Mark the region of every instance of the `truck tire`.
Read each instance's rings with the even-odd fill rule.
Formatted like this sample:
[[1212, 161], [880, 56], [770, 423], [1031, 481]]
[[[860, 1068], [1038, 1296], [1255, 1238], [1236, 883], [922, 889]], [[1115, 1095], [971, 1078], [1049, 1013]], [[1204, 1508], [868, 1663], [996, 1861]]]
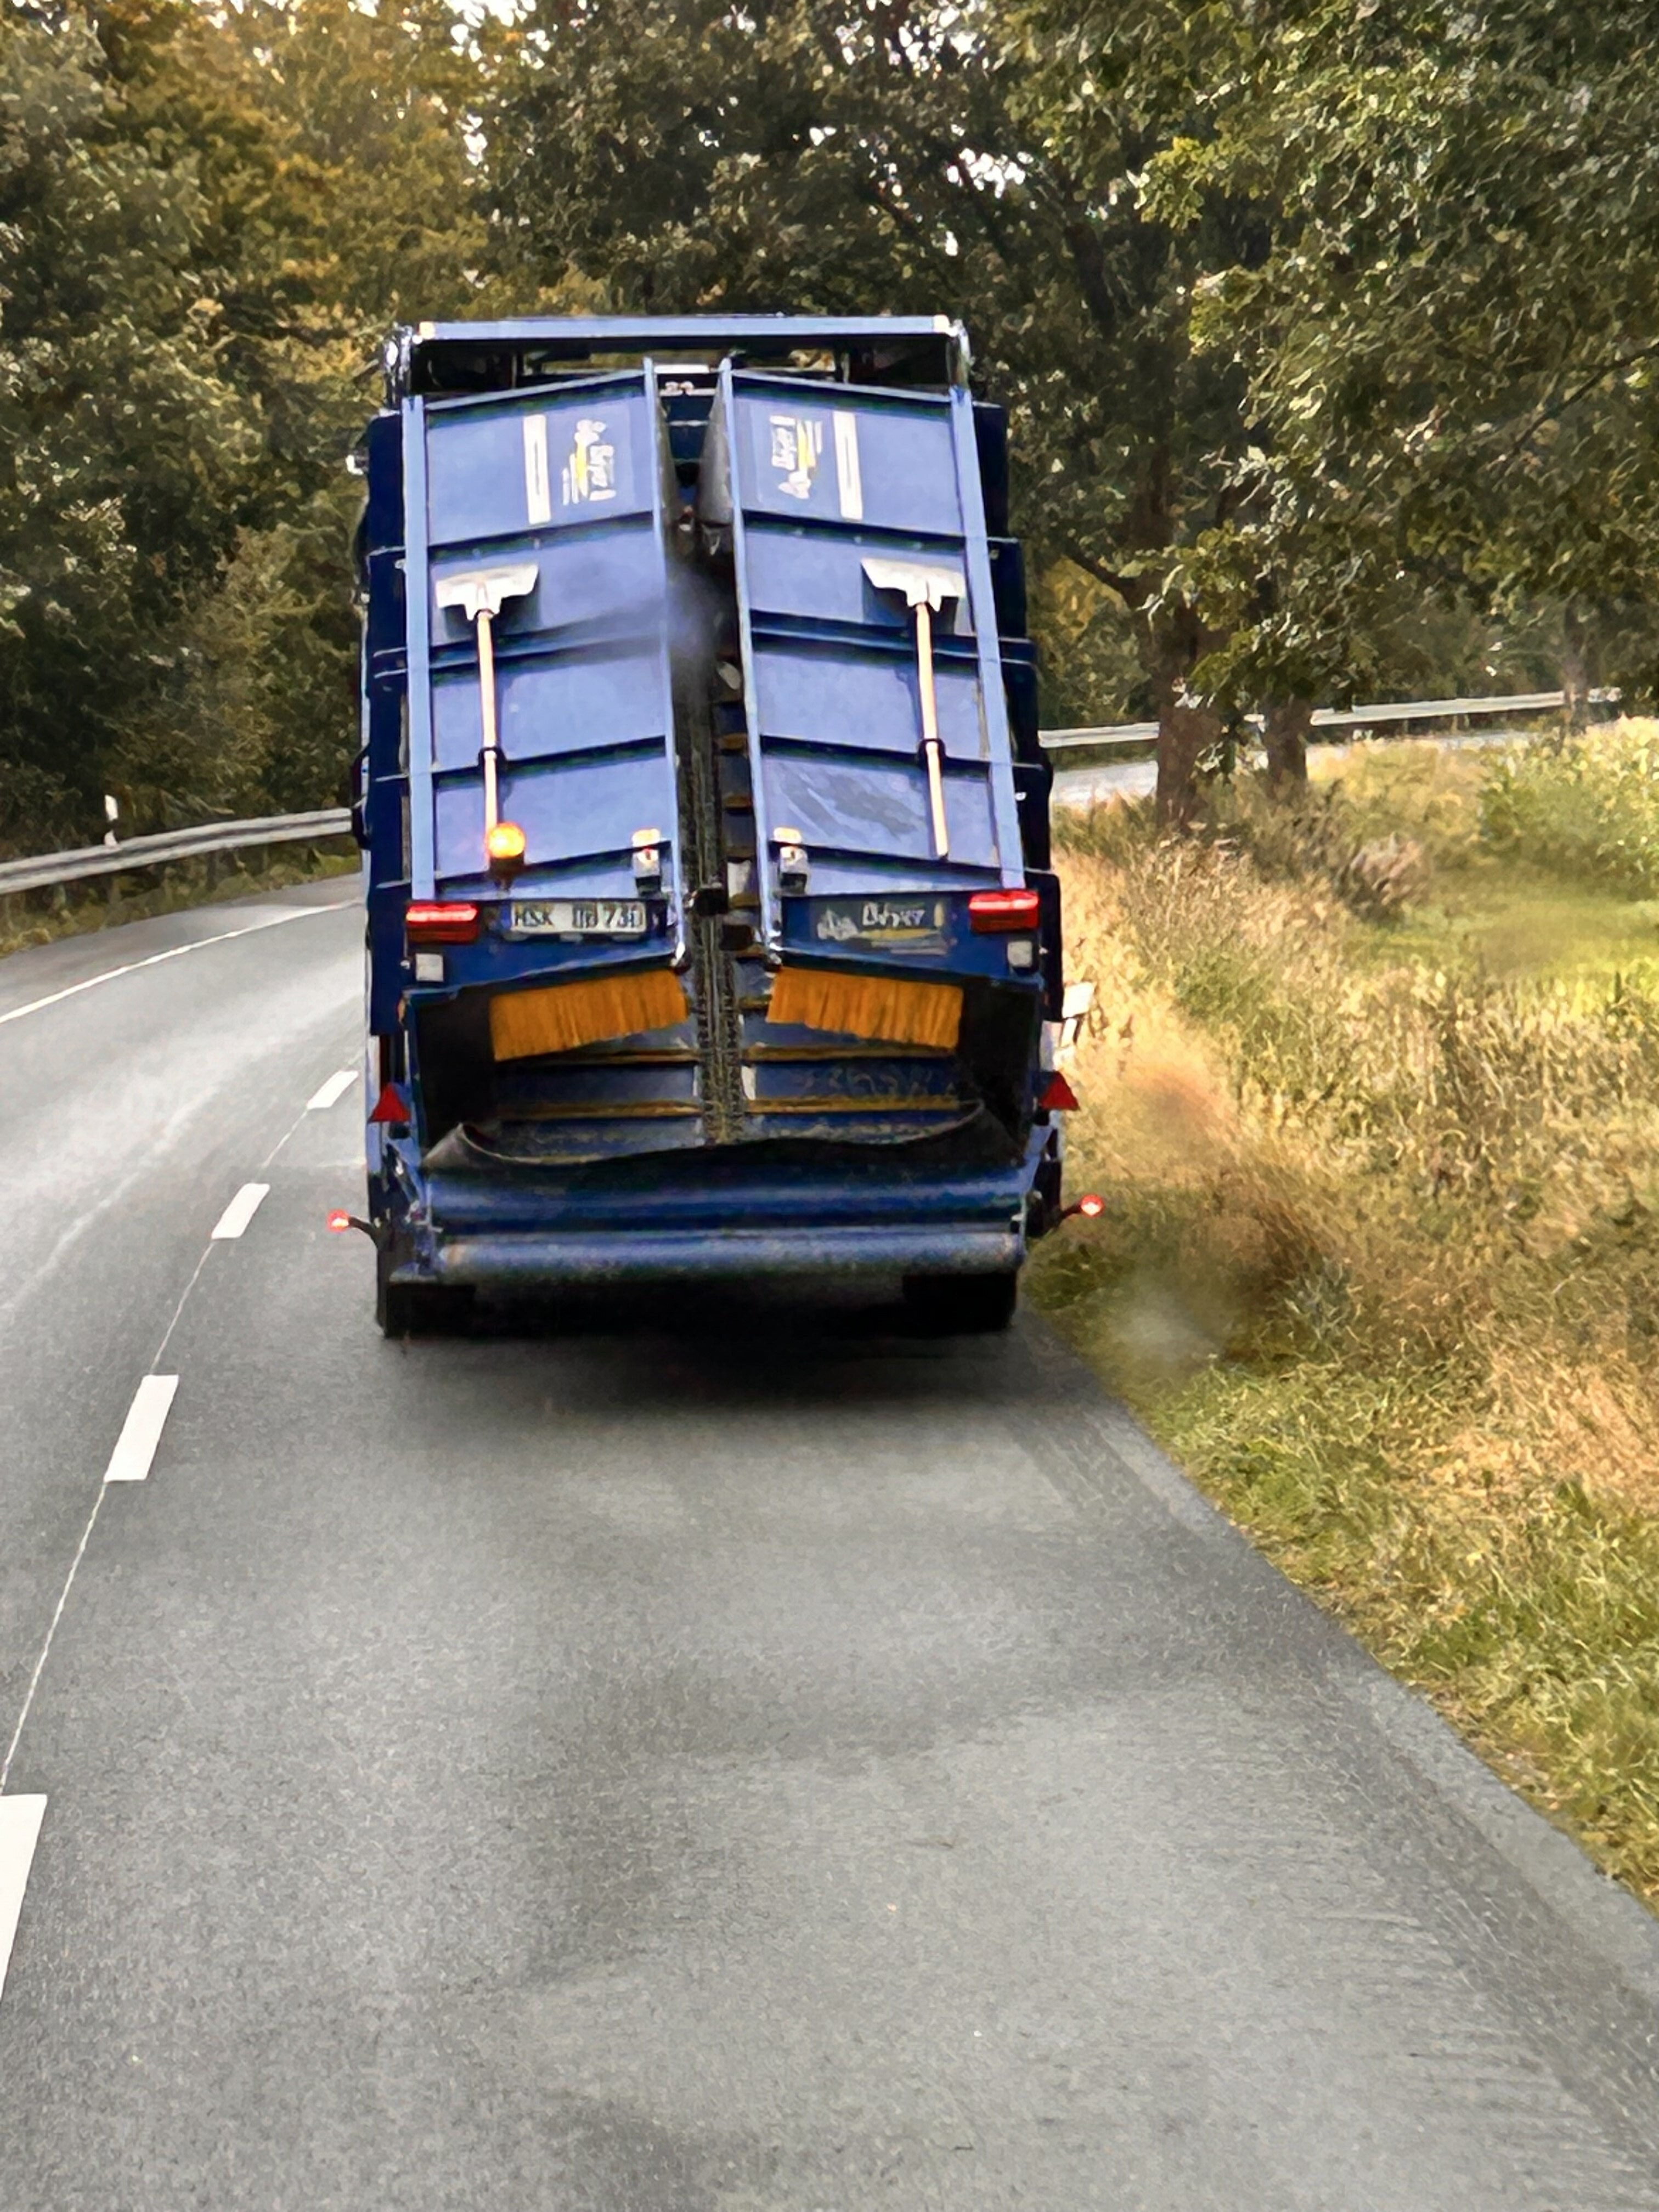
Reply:
[[916, 1276], [904, 1278], [902, 1290], [905, 1304], [931, 1334], [972, 1334], [1006, 1331], [1012, 1320], [1018, 1299], [1018, 1280], [1017, 1270], [991, 1274]]
[[375, 1319], [384, 1335], [389, 1339], [441, 1335], [457, 1332], [465, 1327], [471, 1309], [472, 1293], [469, 1286], [401, 1283], [391, 1281], [392, 1260], [386, 1252], [377, 1253]]

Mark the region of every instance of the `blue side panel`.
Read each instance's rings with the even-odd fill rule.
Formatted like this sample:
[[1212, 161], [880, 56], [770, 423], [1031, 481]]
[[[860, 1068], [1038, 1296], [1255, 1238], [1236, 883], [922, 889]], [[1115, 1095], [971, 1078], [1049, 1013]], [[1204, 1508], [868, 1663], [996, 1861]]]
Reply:
[[410, 892], [414, 899], [430, 899], [434, 894], [434, 859], [432, 818], [432, 740], [430, 701], [426, 673], [429, 659], [430, 605], [424, 582], [427, 571], [427, 459], [423, 404], [411, 399], [403, 404], [403, 466], [405, 514], [404, 550], [404, 613], [406, 648], [408, 752], [405, 765], [410, 795], [409, 861]]
[[376, 1037], [391, 1038], [398, 1030], [404, 914], [409, 898], [408, 793], [404, 726], [407, 690], [403, 553], [404, 538], [402, 428], [398, 416], [386, 413], [374, 419], [367, 433], [368, 495], [362, 537], [363, 580], [368, 591], [362, 644], [368, 754], [363, 785], [368, 843], [368, 922], [370, 947], [369, 1030]]
[[[809, 851], [813, 893], [840, 894], [1018, 884], [1024, 879], [971, 403], [964, 392], [920, 395], [745, 373], [726, 368], [699, 497], [704, 518], [732, 529], [764, 941], [781, 945], [781, 918], [773, 860], [779, 826], [799, 831]], [[934, 665], [951, 851], [934, 853], [921, 729], [915, 624], [902, 596], [872, 584], [864, 565], [871, 558], [917, 562], [955, 570], [966, 588], [934, 618]]]
[[502, 816], [525, 829], [527, 863], [514, 885], [516, 896], [626, 896], [634, 894], [632, 843], [641, 830], [658, 834], [678, 908], [678, 811], [669, 653], [671, 589], [664, 512], [665, 451], [653, 371], [641, 371], [479, 399], [405, 402], [410, 521], [407, 547], [415, 896], [495, 896], [484, 860], [479, 666], [476, 628], [463, 608], [439, 604], [444, 582], [486, 568], [534, 567], [534, 587], [506, 601], [494, 623]]

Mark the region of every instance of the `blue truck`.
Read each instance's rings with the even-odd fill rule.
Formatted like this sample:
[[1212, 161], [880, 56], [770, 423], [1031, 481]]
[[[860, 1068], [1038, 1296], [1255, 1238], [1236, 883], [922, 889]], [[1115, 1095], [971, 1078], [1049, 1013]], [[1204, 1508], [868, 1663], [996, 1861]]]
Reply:
[[1059, 1218], [1064, 1090], [1049, 1048], [1061, 1009], [1060, 921], [1020, 548], [1008, 534], [1006, 414], [970, 392], [966, 334], [945, 318], [711, 316], [421, 324], [387, 342], [386, 404], [367, 430], [361, 534], [362, 739], [354, 798], [368, 907], [368, 1178], [380, 1326], [395, 1335], [453, 1325], [478, 1289], [545, 1292], [567, 1285], [833, 1277], [890, 1284], [931, 1326], [987, 1330], [1006, 1325], [1028, 1244]]

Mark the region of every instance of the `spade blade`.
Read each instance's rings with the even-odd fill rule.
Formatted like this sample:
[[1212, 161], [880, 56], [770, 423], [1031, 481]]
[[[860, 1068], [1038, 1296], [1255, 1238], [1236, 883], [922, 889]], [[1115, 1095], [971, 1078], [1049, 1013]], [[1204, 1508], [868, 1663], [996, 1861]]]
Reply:
[[903, 592], [908, 607], [927, 605], [931, 611], [938, 611], [946, 600], [965, 598], [965, 580], [961, 570], [933, 563], [911, 562], [885, 557], [867, 557], [862, 563], [864, 574], [877, 590]]
[[532, 562], [458, 573], [439, 579], [434, 586], [435, 603], [441, 609], [462, 608], [470, 622], [476, 622], [482, 612], [495, 618], [507, 599], [526, 595], [533, 590], [538, 577], [538, 565]]

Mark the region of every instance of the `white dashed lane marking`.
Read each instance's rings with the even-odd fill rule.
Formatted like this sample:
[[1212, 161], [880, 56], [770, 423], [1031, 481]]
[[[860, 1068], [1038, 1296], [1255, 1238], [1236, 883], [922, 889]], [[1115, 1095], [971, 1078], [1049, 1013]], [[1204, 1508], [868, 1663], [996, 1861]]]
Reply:
[[356, 1070], [349, 1068], [338, 1072], [328, 1079], [307, 1102], [307, 1111], [325, 1110], [333, 1106], [356, 1079]]
[[270, 1188], [267, 1183], [250, 1182], [242, 1186], [227, 1206], [211, 1231], [211, 1238], [216, 1240], [240, 1238]]
[[148, 1477], [178, 1385], [178, 1376], [149, 1374], [142, 1379], [106, 1471], [105, 1482], [142, 1481]]
[[0, 1798], [0, 1993], [3, 1993], [27, 1879], [47, 1800], [44, 1795], [21, 1795]]

